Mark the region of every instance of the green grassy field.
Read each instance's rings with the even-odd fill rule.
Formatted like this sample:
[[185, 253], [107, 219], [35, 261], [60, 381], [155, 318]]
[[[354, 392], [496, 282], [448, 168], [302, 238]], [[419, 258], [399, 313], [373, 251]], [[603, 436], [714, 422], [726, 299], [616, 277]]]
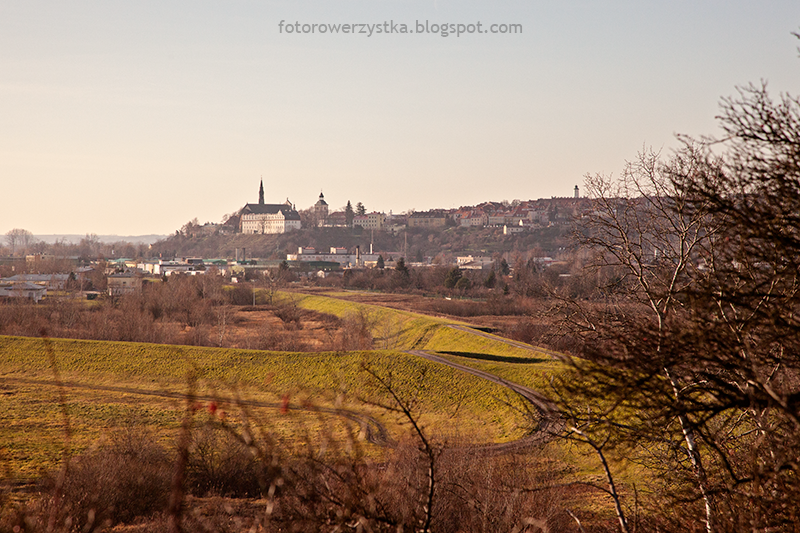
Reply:
[[386, 346], [396, 350], [424, 349], [424, 346], [437, 330], [447, 324], [452, 322], [420, 314], [373, 305], [353, 302], [325, 296], [311, 295], [295, 293], [281, 293], [280, 298], [292, 300], [300, 307], [330, 314], [343, 318], [361, 313], [373, 324], [372, 333], [378, 346]]
[[377, 345], [388, 344], [392, 349], [405, 350], [415, 349], [446, 352], [447, 351], [492, 355], [510, 359], [518, 358], [527, 363], [531, 357], [550, 358], [542, 353], [532, 354], [531, 350], [515, 347], [503, 342], [502, 338], [491, 335], [487, 338], [471, 332], [447, 327], [451, 325], [470, 327], [467, 323], [374, 305], [360, 303], [338, 299], [334, 297], [291, 293], [281, 293], [280, 298], [293, 300], [299, 307], [332, 314], [342, 318], [359, 313], [367, 315], [373, 324], [372, 333]]
[[[17, 471], [28, 473], [37, 468], [56, 462], [64, 439], [58, 387], [34, 383], [30, 380], [54, 381], [53, 357], [61, 380], [70, 384], [66, 389], [72, 446], [80, 450], [122, 423], [141, 423], [167, 435], [176, 429], [185, 406], [180, 398], [194, 382], [193, 393], [206, 399], [214, 397], [234, 411], [234, 397], [280, 405], [285, 395], [293, 406], [308, 403], [325, 407], [340, 405], [381, 418], [396, 434], [401, 431], [395, 417], [369, 403], [389, 403], [388, 396], [364, 370], [364, 364], [390, 379], [406, 398], [412, 399], [423, 423], [432, 431], [459, 435], [481, 442], [502, 442], [523, 436], [531, 425], [514, 403], [521, 401], [501, 386], [403, 352], [414, 349], [434, 351], [459, 362], [544, 391], [560, 365], [541, 353], [507, 345], [497, 337], [488, 338], [447, 326], [456, 322], [404, 311], [321, 296], [282, 293], [277, 296], [305, 308], [342, 317], [361, 313], [371, 326], [376, 346], [390, 349], [355, 352], [290, 353], [101, 341], [0, 337], [0, 389], [6, 408], [0, 412], [0, 461], [4, 456]], [[324, 425], [342, 425], [344, 421], [317, 416], [274, 417], [276, 409], [261, 408], [257, 411], [287, 436]]]
[[[383, 376], [390, 376], [400, 393], [414, 401], [422, 422], [432, 431], [458, 433], [480, 441], [505, 441], [521, 436], [529, 425], [510, 404], [514, 399], [500, 386], [402, 352], [385, 350], [337, 353], [288, 353], [99, 341], [0, 337], [0, 381], [5, 407], [0, 414], [0, 449], [13, 470], [27, 476], [40, 467], [54, 464], [62, 447], [64, 420], [61, 412], [57, 386], [34, 384], [31, 380], [53, 381], [55, 375], [48, 353], [54, 356], [61, 380], [71, 385], [65, 389], [74, 449], [80, 450], [120, 424], [134, 421], [167, 433], [176, 429], [184, 406], [181, 399], [170, 395], [187, 392], [190, 375], [195, 381], [194, 393], [203, 397], [215, 397], [231, 406], [233, 396], [277, 405], [286, 394], [294, 407], [306, 402], [321, 406], [334, 406], [344, 401], [344, 406], [380, 417], [395, 434], [401, 431], [394, 416], [361, 401], [389, 403], [388, 396], [362, 368], [365, 364]], [[275, 418], [276, 409], [261, 409], [263, 418], [280, 421], [278, 431], [289, 434], [332, 422], [319, 420], [318, 415]]]
[[[413, 401], [420, 420], [430, 434], [456, 436], [474, 442], [503, 442], [522, 437], [532, 427], [518, 396], [491, 382], [409, 354], [405, 350], [424, 350], [549, 394], [551, 379], [565, 370], [563, 364], [536, 350], [509, 345], [499, 337], [448, 327], [459, 322], [405, 311], [322, 296], [280, 292], [278, 298], [304, 308], [344, 317], [360, 315], [370, 326], [377, 351], [297, 353], [100, 341], [0, 337], [0, 469], [10, 478], [30, 479], [59, 464], [66, 446], [74, 454], [98, 445], [122, 428], [132, 425], [157, 434], [165, 444], [173, 443], [187, 405], [185, 398], [190, 382], [198, 409], [194, 416], [198, 424], [212, 416], [207, 408], [214, 398], [220, 410], [233, 422], [240, 421], [243, 413], [235, 398], [263, 404], [246, 406], [248, 417], [280, 438], [296, 442], [299, 436], [326, 433], [341, 437], [353, 423], [339, 417], [304, 409], [309, 406], [341, 407], [372, 416], [383, 422], [395, 438], [409, 430], [396, 415], [374, 405], [391, 403], [387, 395], [364, 370], [364, 364], [391, 381], [403, 397]], [[602, 484], [602, 475], [596, 457], [586, 447], [555, 440], [546, 452], [571, 473], [569, 479], [588, 479]], [[639, 471], [626, 471], [624, 459], [612, 453], [610, 458], [625, 479], [638, 476]], [[607, 511], [605, 497], [580, 502]], [[55, 386], [53, 359], [65, 388]], [[368, 453], [381, 453], [376, 447], [364, 444]], [[288, 413], [279, 407], [288, 400]]]

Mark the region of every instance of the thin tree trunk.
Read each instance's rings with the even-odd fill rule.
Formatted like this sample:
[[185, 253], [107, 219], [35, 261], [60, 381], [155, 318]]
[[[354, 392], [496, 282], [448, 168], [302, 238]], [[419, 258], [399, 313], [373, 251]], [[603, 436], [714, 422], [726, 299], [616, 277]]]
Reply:
[[[681, 411], [678, 417], [687, 447], [699, 489], [705, 505], [706, 523], [706, 533], [713, 533], [715, 524], [714, 523], [713, 509], [710, 496], [708, 492], [706, 475], [703, 466], [701, 456], [694, 437], [694, 433], [687, 416]], [[680, 402], [680, 391], [678, 382], [672, 375], [668, 369], [664, 367], [664, 372], [669, 380], [673, 390], [676, 401]]]

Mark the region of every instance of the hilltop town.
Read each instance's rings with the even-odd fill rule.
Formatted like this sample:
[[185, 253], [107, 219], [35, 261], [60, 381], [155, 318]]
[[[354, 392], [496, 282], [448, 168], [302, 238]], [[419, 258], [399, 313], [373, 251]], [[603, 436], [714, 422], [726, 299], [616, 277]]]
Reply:
[[359, 201], [354, 207], [349, 199], [341, 210], [332, 210], [321, 191], [315, 205], [299, 212], [290, 200], [276, 204], [265, 203], [263, 179], [259, 185], [258, 202], [246, 204], [219, 224], [207, 223], [199, 226], [196, 220], [188, 223], [183, 229], [184, 234], [236, 233], [265, 235], [286, 233], [304, 228], [358, 228], [396, 233], [407, 228], [486, 227], [502, 228], [504, 234], [518, 233], [535, 228], [567, 223], [589, 206], [587, 199], [580, 197], [580, 188], [576, 185], [572, 196], [522, 201], [504, 202], [489, 201], [473, 206], [466, 206], [450, 209], [434, 209], [426, 211], [411, 211], [401, 214], [370, 211]]
[[571, 196], [533, 200], [489, 201], [473, 206], [401, 213], [369, 211], [363, 203], [347, 201], [342, 209], [331, 209], [322, 191], [313, 206], [300, 210], [288, 199], [282, 203], [266, 203], [262, 181], [257, 203], [248, 203], [218, 224], [190, 221], [171, 237], [151, 247], [160, 257], [195, 256], [274, 261], [286, 260], [292, 267], [303, 263], [316, 263], [327, 271], [333, 262], [342, 268], [375, 267], [379, 257], [390, 262], [402, 257], [416, 266], [436, 264], [457, 264], [459, 256], [473, 256], [486, 263], [500, 256], [510, 260], [510, 254], [534, 251], [539, 255], [557, 255], [568, 247], [572, 222], [591, 207], [589, 200], [581, 197], [576, 185]]
[[[258, 278], [270, 269], [282, 267], [299, 279], [342, 277], [345, 273], [373, 269], [394, 269], [399, 262], [407, 268], [437, 267], [471, 271], [494, 271], [503, 265], [534, 262], [540, 269], [570, 259], [572, 223], [590, 208], [589, 200], [581, 197], [576, 185], [571, 196], [521, 201], [487, 201], [474, 206], [401, 213], [368, 211], [362, 203], [347, 201], [342, 209], [331, 209], [322, 191], [312, 206], [299, 210], [293, 202], [266, 203], [263, 180], [259, 184], [257, 202], [247, 203], [218, 224], [189, 221], [172, 236], [148, 246], [129, 243], [103, 243], [89, 235], [78, 244], [37, 242], [26, 230], [13, 230], [6, 235], [6, 247], [0, 247], [0, 297], [24, 296], [39, 301], [50, 291], [64, 290], [68, 283], [95, 298], [100, 293], [115, 297], [139, 289], [148, 278], [165, 278], [174, 274], [201, 275], [213, 271], [233, 281]], [[473, 276], [473, 284], [480, 285], [486, 280]]]

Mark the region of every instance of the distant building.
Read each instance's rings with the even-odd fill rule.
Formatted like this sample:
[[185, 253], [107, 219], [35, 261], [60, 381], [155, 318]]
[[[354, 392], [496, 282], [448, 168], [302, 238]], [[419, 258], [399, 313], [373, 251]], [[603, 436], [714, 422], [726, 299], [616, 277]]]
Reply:
[[489, 221], [489, 218], [487, 214], [481, 210], [470, 210], [459, 218], [459, 225], [462, 227], [481, 227], [487, 225]]
[[353, 221], [353, 226], [359, 226], [368, 229], [382, 229], [386, 219], [386, 215], [382, 213], [374, 212], [367, 214], [354, 216]]
[[315, 248], [311, 247], [298, 247], [298, 254], [287, 254], [287, 260], [292, 261], [318, 263], [316, 262], [338, 263], [341, 267], [348, 268], [359, 267], [371, 262], [377, 262], [378, 254], [362, 254], [358, 249], [353, 253], [349, 253], [346, 248], [338, 247], [331, 247], [329, 253], [321, 252], [317, 252]]
[[324, 227], [347, 227], [347, 218], [345, 212], [341, 211], [337, 211], [329, 214], [323, 224]]
[[329, 214], [329, 206], [325, 200], [322, 192], [320, 192], [319, 198], [314, 207], [314, 215], [316, 220], [317, 226], [324, 226]]
[[503, 235], [507, 235], [524, 232], [526, 230], [526, 226], [522, 223], [525, 221], [520, 221], [520, 223], [515, 225], [503, 225]]
[[69, 274], [18, 274], [1, 280], [4, 282], [17, 283], [29, 283], [41, 286], [51, 290], [65, 290], [69, 278]]
[[408, 217], [407, 222], [408, 227], [423, 227], [430, 228], [445, 227], [447, 223], [447, 215], [442, 211], [429, 211], [427, 212], [414, 212]]
[[263, 179], [259, 189], [259, 204], [246, 204], [240, 212], [240, 232], [248, 234], [279, 234], [301, 228], [301, 220], [299, 214], [289, 200], [282, 204], [264, 204], [264, 198]]
[[45, 286], [39, 285], [34, 283], [21, 281], [16, 282], [0, 280], [0, 297], [5, 298], [27, 298], [38, 303], [46, 294], [47, 290]]
[[459, 268], [467, 270], [478, 270], [491, 269], [494, 265], [494, 261], [491, 257], [466, 255], [468, 256], [457, 256], [456, 262]]
[[139, 291], [142, 286], [142, 276], [131, 272], [125, 272], [123, 273], [113, 274], [107, 277], [107, 286], [109, 296], [119, 296]]
[[173, 274], [189, 274], [193, 275], [205, 272], [204, 260], [197, 258], [189, 258], [182, 261], [167, 260], [145, 261], [139, 263], [135, 266], [140, 272], [158, 276], [169, 276]]

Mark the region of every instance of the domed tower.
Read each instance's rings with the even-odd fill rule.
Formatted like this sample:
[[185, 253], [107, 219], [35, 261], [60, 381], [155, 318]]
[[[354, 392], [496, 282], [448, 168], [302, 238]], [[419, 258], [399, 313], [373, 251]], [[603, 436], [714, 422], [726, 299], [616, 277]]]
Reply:
[[316, 220], [318, 225], [323, 225], [326, 220], [328, 216], [328, 205], [324, 198], [323, 192], [321, 192], [318, 200], [314, 206], [314, 212]]

